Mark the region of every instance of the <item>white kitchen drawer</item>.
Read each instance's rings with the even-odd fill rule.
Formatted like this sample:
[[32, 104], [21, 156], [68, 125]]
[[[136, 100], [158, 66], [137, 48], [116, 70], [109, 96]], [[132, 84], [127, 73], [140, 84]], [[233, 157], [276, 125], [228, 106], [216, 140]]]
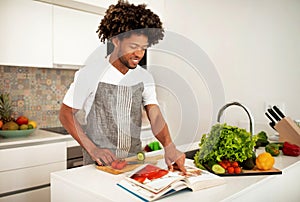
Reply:
[[27, 167], [29, 168], [11, 170], [11, 171], [0, 172], [0, 194], [16, 191], [19, 191], [23, 189], [30, 188], [38, 186], [45, 185], [50, 183], [50, 173], [53, 172], [63, 170], [67, 169], [66, 168], [66, 163], [67, 162], [63, 161], [62, 162], [52, 163], [50, 164], [33, 167]]
[[30, 146], [20, 147], [5, 149], [0, 150], [0, 172], [29, 167], [44, 165], [52, 163], [66, 161], [66, 142], [56, 142], [58, 143], [53, 143], [37, 145]]
[[43, 188], [26, 192], [22, 193], [20, 193], [0, 198], [0, 202], [50, 202], [50, 187], [46, 187], [44, 188]]

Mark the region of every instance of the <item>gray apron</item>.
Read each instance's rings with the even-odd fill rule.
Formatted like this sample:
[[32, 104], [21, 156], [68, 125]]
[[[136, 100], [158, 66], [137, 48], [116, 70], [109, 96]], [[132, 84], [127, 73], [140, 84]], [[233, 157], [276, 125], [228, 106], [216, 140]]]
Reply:
[[[142, 102], [142, 93], [144, 89], [143, 83], [139, 83], [133, 86], [122, 86], [99, 82], [95, 97], [95, 98], [90, 111], [87, 117], [87, 125], [86, 134], [98, 147], [110, 149], [118, 158], [123, 158], [134, 155], [141, 150], [141, 142], [140, 138], [141, 126], [141, 118], [142, 114], [141, 110]], [[89, 164], [94, 162], [85, 150], [83, 152], [84, 165]]]

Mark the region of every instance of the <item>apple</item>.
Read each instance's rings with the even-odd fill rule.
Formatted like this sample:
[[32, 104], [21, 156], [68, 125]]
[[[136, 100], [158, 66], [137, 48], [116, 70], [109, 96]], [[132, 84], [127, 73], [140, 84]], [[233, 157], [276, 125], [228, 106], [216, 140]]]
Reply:
[[29, 121], [27, 117], [23, 116], [19, 116], [16, 120], [15, 122], [19, 125], [19, 126], [24, 124], [28, 124], [28, 120]]

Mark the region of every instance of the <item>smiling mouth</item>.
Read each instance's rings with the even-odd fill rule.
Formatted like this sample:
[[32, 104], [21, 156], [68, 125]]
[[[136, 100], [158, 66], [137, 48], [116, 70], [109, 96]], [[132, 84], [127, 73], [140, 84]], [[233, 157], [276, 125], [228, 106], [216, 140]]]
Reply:
[[131, 62], [132, 60], [133, 64], [137, 65], [140, 61], [139, 59], [132, 59]]

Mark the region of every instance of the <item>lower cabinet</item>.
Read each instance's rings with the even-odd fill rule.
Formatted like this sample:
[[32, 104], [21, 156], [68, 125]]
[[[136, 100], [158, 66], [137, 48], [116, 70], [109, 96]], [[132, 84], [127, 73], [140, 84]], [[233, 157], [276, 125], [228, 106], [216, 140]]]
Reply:
[[3, 197], [0, 198], [0, 202], [50, 202], [50, 186], [48, 186], [43, 188], [42, 188], [24, 192], [11, 195]]
[[37, 201], [50, 202], [50, 173], [57, 171], [66, 169], [66, 142], [57, 142], [53, 143], [16, 147], [12, 148], [2, 149], [0, 151], [0, 202], [5, 202], [12, 201], [16, 202], [20, 201], [25, 202], [33, 202]]

